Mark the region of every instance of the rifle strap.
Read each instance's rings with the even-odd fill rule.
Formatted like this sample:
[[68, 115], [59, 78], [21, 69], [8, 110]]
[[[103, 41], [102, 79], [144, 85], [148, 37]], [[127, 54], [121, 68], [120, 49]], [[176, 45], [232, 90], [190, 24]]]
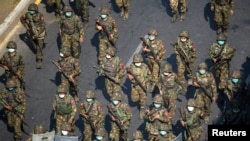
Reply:
[[223, 51], [225, 47], [225, 44], [224, 44], [221, 49], [220, 52], [213, 58], [217, 58], [221, 56]]
[[94, 102], [92, 102], [89, 106], [87, 111], [86, 112], [87, 115], [89, 115], [89, 114], [92, 110], [94, 106]]

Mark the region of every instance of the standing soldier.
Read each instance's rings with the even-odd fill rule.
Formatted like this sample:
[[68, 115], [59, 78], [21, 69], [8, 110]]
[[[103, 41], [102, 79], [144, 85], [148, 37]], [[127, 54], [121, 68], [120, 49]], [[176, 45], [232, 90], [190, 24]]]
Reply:
[[224, 34], [219, 34], [217, 37], [217, 42], [214, 43], [210, 46], [209, 51], [209, 55], [212, 61], [213, 65], [210, 69], [210, 70], [213, 69], [215, 70], [216, 77], [219, 77], [219, 84], [218, 88], [221, 90], [223, 90], [224, 89], [226, 85], [226, 81], [228, 80], [229, 75], [230, 63], [235, 53], [235, 49], [230, 46], [227, 42], [226, 37]]
[[108, 105], [107, 105], [109, 113], [109, 115], [111, 118], [111, 130], [109, 135], [110, 141], [127, 141], [128, 139], [128, 129], [130, 125], [130, 121], [132, 117], [132, 112], [130, 111], [130, 107], [124, 102], [122, 102], [123, 98], [122, 92], [118, 91], [114, 93], [112, 98], [111, 99], [111, 103]]
[[95, 133], [95, 137], [94, 141], [106, 141], [106, 133], [105, 128], [101, 127], [102, 128], [97, 128], [96, 132]]
[[[160, 74], [160, 78], [159, 83], [160, 94], [163, 96], [163, 100], [165, 104], [166, 105], [172, 119], [174, 119], [176, 110], [176, 102], [179, 92], [179, 87], [183, 87], [182, 88], [186, 93], [187, 89], [180, 81], [179, 81], [177, 76], [176, 73], [174, 73], [172, 69], [172, 65], [168, 63], [166, 63], [163, 68]], [[173, 120], [172, 123], [173, 125]]]
[[142, 54], [135, 54], [133, 57], [133, 62], [127, 69], [128, 78], [129, 78], [132, 84], [131, 85], [131, 98], [133, 102], [139, 102], [140, 107], [140, 118], [142, 119], [144, 115], [143, 115], [145, 110], [144, 109], [146, 104], [147, 92], [147, 85], [150, 78], [150, 72], [146, 64], [144, 62], [143, 64], [143, 59], [141, 55]]
[[71, 95], [69, 93], [67, 88], [63, 85], [59, 85], [57, 89], [57, 94], [56, 94], [52, 103], [52, 105], [54, 112], [55, 116], [54, 116], [56, 120], [56, 134], [61, 134], [61, 129], [62, 123], [67, 122], [70, 124], [71, 124], [73, 130], [75, 116], [77, 111], [75, 101]]
[[57, 65], [58, 69], [61, 74], [61, 84], [62, 84], [66, 85], [69, 89], [71, 88], [73, 94], [72, 95], [74, 98], [77, 103], [79, 101], [78, 92], [79, 91], [78, 86], [78, 82], [81, 71], [80, 65], [79, 64], [79, 60], [71, 56], [70, 55], [70, 50], [69, 52], [68, 48], [62, 48], [60, 52], [60, 58]]
[[196, 103], [195, 99], [189, 99], [187, 105], [187, 106], [185, 109], [181, 107], [180, 110], [181, 117], [180, 120], [181, 125], [184, 127], [184, 135], [185, 141], [198, 141], [201, 139], [201, 135], [203, 131], [202, 123], [201, 122], [202, 117], [203, 119], [203, 114], [200, 109], [196, 107]]
[[164, 124], [160, 124], [159, 129], [159, 133], [158, 140], [156, 141], [174, 141], [176, 137], [177, 136], [173, 134], [172, 127], [167, 124], [163, 123]]
[[176, 56], [177, 63], [178, 69], [177, 75], [180, 80], [184, 86], [185, 82], [185, 78], [184, 74], [186, 70], [187, 72], [188, 80], [188, 84], [191, 85], [192, 83], [193, 71], [194, 67], [194, 63], [196, 59], [197, 54], [196, 53], [196, 49], [193, 42], [190, 38], [189, 32], [187, 30], [183, 30], [180, 34], [177, 40], [171, 45], [173, 45]]
[[71, 124], [67, 122], [63, 122], [61, 125], [61, 129], [60, 134], [62, 136], [76, 136], [74, 129], [73, 129]]
[[24, 61], [22, 55], [21, 56], [18, 52], [17, 54], [17, 45], [15, 41], [9, 41], [7, 45], [8, 52], [5, 52], [0, 60], [0, 64], [2, 68], [3, 67], [5, 71], [6, 81], [7, 81], [10, 79], [15, 80], [17, 85], [17, 87], [24, 88]]
[[34, 129], [30, 134], [27, 140], [25, 141], [31, 141], [42, 140], [43, 138], [47, 138], [49, 140], [53, 140], [55, 135], [55, 131], [48, 132], [45, 128], [43, 124], [38, 124], [36, 125], [35, 125]]
[[36, 56], [37, 68], [40, 69], [41, 69], [41, 65], [43, 60], [43, 53], [44, 41], [46, 34], [46, 29], [45, 18], [43, 14], [39, 12], [38, 7], [36, 4], [32, 3], [33, 4], [30, 4], [28, 8], [28, 12], [21, 16], [20, 21], [27, 31], [27, 34], [35, 50]]
[[133, 132], [133, 136], [131, 141], [145, 141], [143, 138], [142, 132], [139, 130], [135, 130], [137, 131]]
[[70, 54], [72, 51], [72, 56], [79, 59], [79, 58], [81, 51], [81, 47], [80, 42], [83, 42], [84, 40], [84, 32], [82, 23], [78, 16], [74, 14], [73, 10], [72, 9], [69, 5], [65, 5], [63, 11], [63, 15], [61, 16], [59, 33], [60, 33], [62, 45], [62, 47], [70, 48], [71, 49]]
[[164, 106], [162, 95], [158, 94], [154, 97], [152, 106], [149, 107], [151, 108], [147, 110], [146, 109], [144, 118], [146, 121], [146, 129], [149, 135], [148, 137], [148, 141], [156, 141], [154, 140], [158, 139], [159, 134], [159, 130], [158, 129], [161, 123], [162, 124], [169, 124], [167, 125], [171, 126], [171, 118], [169, 117], [169, 113], [165, 107]]
[[3, 106], [5, 114], [7, 115], [7, 119], [8, 125], [9, 127], [14, 128], [14, 137], [15, 141], [21, 141], [22, 136], [22, 132], [21, 127], [24, 121], [24, 115], [26, 108], [26, 102], [24, 90], [17, 86], [17, 85], [15, 80], [9, 79], [6, 83], [5, 87], [0, 94], [0, 105]]
[[82, 14], [82, 20], [85, 28], [86, 28], [89, 21], [89, 0], [76, 0], [76, 7], [78, 11]]
[[125, 75], [124, 63], [122, 61], [117, 55], [116, 57], [116, 52], [114, 48], [108, 48], [106, 52], [106, 57], [103, 58], [103, 64], [100, 65], [99, 74], [100, 76], [104, 76], [105, 78], [105, 85], [107, 92], [110, 97], [112, 97], [113, 93], [116, 91], [122, 90], [121, 89], [121, 84], [123, 79]]
[[120, 10], [121, 14], [120, 16], [125, 20], [126, 18], [127, 20], [129, 15], [128, 11], [130, 4], [130, 0], [115, 0], [116, 5], [117, 5]]
[[203, 62], [198, 65], [198, 69], [194, 77], [194, 81], [193, 84], [196, 89], [195, 96], [196, 101], [197, 101], [196, 106], [200, 108], [201, 108], [202, 111], [204, 115], [204, 119], [206, 123], [207, 122], [209, 121], [209, 116], [211, 111], [210, 107], [212, 102], [215, 102], [217, 95], [217, 89], [215, 80], [213, 74], [207, 71], [207, 64], [204, 62]]
[[220, 34], [221, 32], [225, 34], [227, 34], [227, 31], [229, 27], [229, 16], [234, 14], [234, 0], [211, 0], [211, 8], [210, 6], [211, 11], [214, 11], [214, 21], [216, 22], [217, 26], [217, 33]]
[[62, 4], [62, 0], [47, 0], [47, 4], [50, 6], [53, 6], [55, 9], [55, 15], [57, 19], [61, 16]]
[[102, 60], [105, 56], [105, 51], [110, 47], [116, 47], [115, 45], [118, 38], [118, 28], [115, 20], [110, 16], [110, 12], [108, 8], [106, 7], [102, 7], [100, 10], [100, 15], [101, 16], [97, 17], [95, 26], [97, 31], [98, 31], [99, 35], [99, 48], [98, 59], [98, 63], [101, 64], [102, 62]]
[[92, 136], [98, 128], [102, 128], [104, 125], [104, 116], [103, 109], [101, 104], [97, 99], [96, 101], [95, 93], [93, 90], [89, 90], [85, 92], [86, 97], [86, 101], [83, 101], [80, 105], [78, 109], [78, 110], [80, 114], [83, 118], [84, 122], [84, 140], [92, 140]]
[[180, 21], [183, 21], [184, 20], [187, 9], [187, 7], [186, 0], [170, 0], [170, 6], [173, 18], [172, 16], [172, 18], [171, 22], [175, 22], [178, 17], [179, 14], [178, 9], [179, 7], [180, 9]]
[[166, 49], [162, 40], [158, 39], [158, 34], [156, 29], [150, 29], [148, 33], [148, 38], [146, 39], [142, 37], [141, 38], [142, 42], [143, 40], [142, 46], [142, 50], [146, 58], [146, 62], [148, 66], [152, 73], [151, 84], [152, 82], [152, 91], [157, 83], [158, 83], [160, 67], [164, 56], [166, 51]]

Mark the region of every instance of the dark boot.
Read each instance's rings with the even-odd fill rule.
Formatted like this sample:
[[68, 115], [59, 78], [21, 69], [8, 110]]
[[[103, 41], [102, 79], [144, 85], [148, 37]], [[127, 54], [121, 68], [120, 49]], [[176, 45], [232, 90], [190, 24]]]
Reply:
[[171, 21], [173, 24], [176, 20], [178, 16], [176, 15], [178, 14], [173, 14], [173, 16], [171, 20]]
[[37, 66], [36, 67], [37, 69], [41, 69], [42, 61], [43, 60], [39, 59], [37, 61]]
[[185, 18], [185, 13], [181, 13], [180, 17], [180, 21], [183, 21]]

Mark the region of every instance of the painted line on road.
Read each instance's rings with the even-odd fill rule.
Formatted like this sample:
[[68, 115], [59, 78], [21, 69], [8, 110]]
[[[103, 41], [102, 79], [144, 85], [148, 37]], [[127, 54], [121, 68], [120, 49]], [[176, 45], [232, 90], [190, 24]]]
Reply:
[[42, 0], [36, 0], [34, 3], [38, 5], [40, 4]]

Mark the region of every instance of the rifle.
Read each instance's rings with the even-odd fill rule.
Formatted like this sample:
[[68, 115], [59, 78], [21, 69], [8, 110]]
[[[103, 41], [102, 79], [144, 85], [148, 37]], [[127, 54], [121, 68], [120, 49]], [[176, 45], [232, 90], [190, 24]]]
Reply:
[[90, 125], [93, 131], [95, 132], [95, 126], [91, 119], [90, 120], [89, 114], [93, 107], [94, 103], [95, 102], [92, 102], [87, 111], [86, 114], [88, 117], [89, 118], [84, 117], [86, 120]]
[[216, 70], [219, 66], [221, 64], [228, 63], [228, 61], [227, 61], [223, 63], [221, 63], [222, 55], [222, 53], [225, 47], [225, 45], [223, 45], [220, 51], [217, 55], [218, 56], [213, 57], [216, 58], [216, 62], [209, 68], [209, 72], [210, 71], [214, 69]]
[[108, 31], [108, 30], [105, 24], [99, 20], [97, 20], [96, 23], [100, 26], [101, 26], [104, 32], [108, 38], [108, 39], [112, 46], [116, 48], [117, 50], [116, 44], [114, 39], [111, 39], [110, 35], [112, 34]]
[[[183, 107], [180, 107], [179, 110], [181, 118], [185, 121], [187, 121], [185, 112], [184, 111]], [[186, 123], [184, 129], [186, 130], [188, 138], [189, 137], [191, 137], [191, 140], [194, 141], [190, 130], [188, 126], [187, 125]]]
[[38, 33], [35, 25], [34, 24], [33, 20], [31, 15], [28, 14], [28, 19], [27, 17], [26, 22], [30, 30], [28, 31], [31, 31], [32, 36], [32, 40], [33, 39], [38, 36]]
[[115, 122], [120, 129], [122, 131], [123, 131], [121, 122], [118, 115], [117, 115], [109, 105], [107, 105], [108, 111], [115, 119]]
[[197, 82], [201, 89], [205, 94], [205, 95], [209, 97], [210, 101], [213, 102], [212, 96], [209, 94], [212, 92], [208, 91], [208, 90], [204, 84], [200, 82], [197, 81]]

